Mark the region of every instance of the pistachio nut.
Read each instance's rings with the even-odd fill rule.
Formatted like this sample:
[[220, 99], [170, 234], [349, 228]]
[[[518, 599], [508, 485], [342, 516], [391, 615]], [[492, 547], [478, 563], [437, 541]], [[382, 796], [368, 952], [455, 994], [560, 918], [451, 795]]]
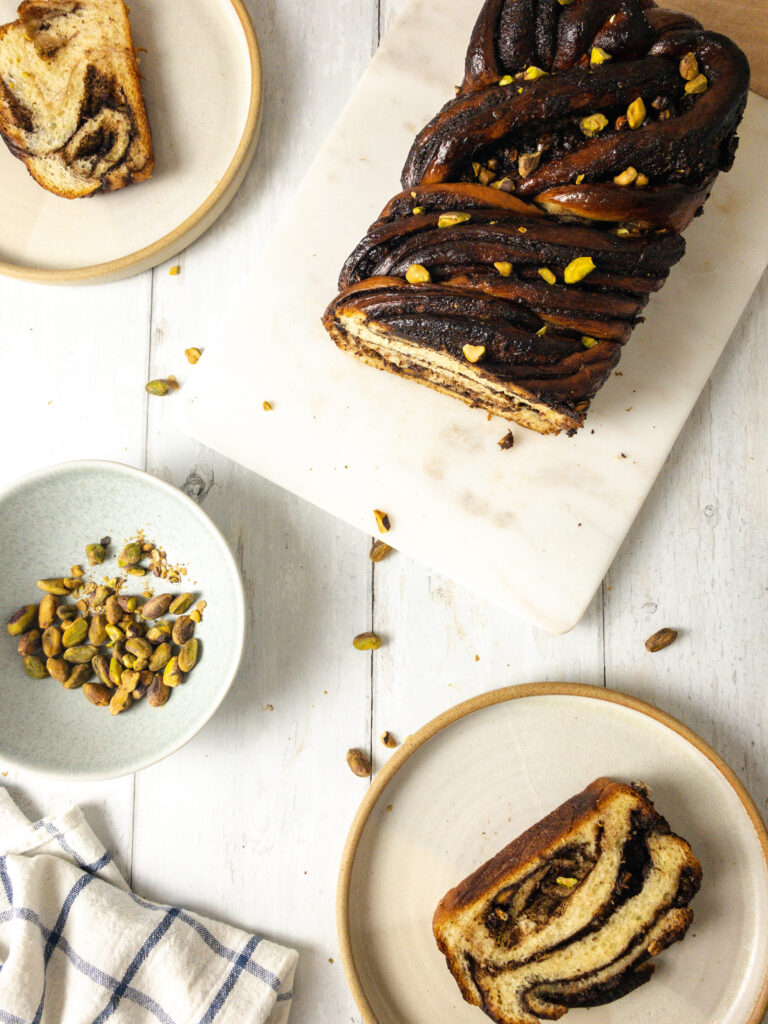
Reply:
[[601, 113], [595, 113], [582, 118], [578, 124], [583, 134], [588, 137], [593, 137], [601, 132], [609, 123], [607, 117]]
[[202, 621], [202, 617], [201, 612], [196, 609], [190, 612], [190, 617], [192, 621], [198, 624]]
[[56, 614], [59, 603], [59, 598], [51, 594], [46, 594], [42, 599], [39, 606], [38, 617], [38, 624], [41, 630], [44, 630], [53, 624], [56, 618]]
[[192, 347], [185, 350], [185, 355], [187, 360], [190, 364], [195, 365], [199, 360], [202, 354], [200, 349], [196, 347]]
[[145, 638], [147, 631], [147, 624], [143, 621], [131, 621], [126, 624], [124, 628], [126, 639], [136, 639]]
[[148, 668], [148, 659], [144, 658], [134, 657], [133, 671], [134, 670], [140, 673]]
[[92, 659], [92, 667], [100, 682], [105, 686], [109, 686], [111, 682], [109, 674], [109, 669], [110, 661], [105, 655], [99, 654]]
[[109, 704], [109, 710], [111, 715], [117, 715], [131, 707], [132, 701], [132, 697], [130, 691], [121, 686], [112, 694]]
[[161, 707], [165, 705], [170, 695], [170, 688], [164, 683], [160, 674], [156, 674], [147, 690], [147, 701], [150, 706], [154, 708]]
[[152, 645], [145, 639], [138, 637], [126, 641], [125, 648], [131, 654], [139, 658], [148, 659], [152, 656], [153, 650]]
[[393, 550], [391, 546], [380, 540], [374, 540], [369, 553], [369, 558], [372, 562], [377, 563], [381, 561]]
[[64, 625], [76, 617], [77, 617], [78, 609], [72, 605], [60, 605], [56, 611], [56, 618]]
[[142, 558], [141, 544], [137, 542], [129, 542], [118, 555], [117, 559], [118, 565], [122, 568], [128, 568], [137, 564]]
[[636, 130], [641, 127], [646, 117], [646, 107], [643, 98], [639, 97], [631, 103], [627, 109], [626, 116], [630, 129]]
[[167, 641], [171, 637], [172, 625], [169, 621], [163, 621], [156, 624], [149, 629], [145, 638], [153, 644], [161, 644]]
[[409, 265], [406, 271], [405, 276], [406, 281], [411, 284], [424, 284], [432, 282], [431, 275], [429, 270], [421, 264], [414, 263]]
[[106, 643], [107, 639], [106, 627], [107, 623], [106, 617], [104, 613], [98, 613], [91, 618], [88, 634], [89, 643], [95, 646], [100, 646]]
[[670, 628], [664, 628], [651, 635], [645, 642], [645, 647], [649, 652], [654, 653], [664, 649], [673, 643], [678, 638], [678, 631]]
[[183, 674], [179, 667], [177, 658], [173, 657], [166, 665], [163, 672], [163, 681], [166, 686], [173, 687], [178, 686], [182, 682]]
[[541, 160], [542, 152], [522, 153], [518, 160], [518, 172], [521, 177], [525, 178], [538, 168]]
[[462, 349], [464, 357], [471, 363], [477, 363], [482, 360], [486, 353], [486, 347], [483, 345], [477, 345], [465, 344]]
[[172, 629], [172, 636], [173, 642], [182, 647], [194, 634], [195, 624], [191, 617], [185, 615], [179, 617], [175, 622]]
[[168, 593], [156, 595], [148, 600], [144, 605], [141, 611], [143, 617], [150, 620], [159, 618], [167, 612], [173, 599], [173, 595]]
[[84, 618], [77, 618], [64, 628], [62, 636], [62, 643], [65, 648], [71, 648], [80, 645], [86, 638], [88, 634], [88, 624]]
[[167, 395], [172, 389], [172, 385], [168, 380], [160, 379], [156, 379], [146, 382], [145, 389], [150, 395], [162, 397]]
[[621, 186], [626, 186], [631, 184], [637, 179], [637, 171], [634, 167], [630, 165], [622, 172], [613, 178], [614, 183]]
[[120, 686], [123, 669], [117, 658], [113, 656], [109, 663], [108, 675], [111, 684], [115, 687]]
[[132, 692], [132, 697], [134, 702], [141, 699], [145, 696], [148, 687], [144, 684], [139, 682]]
[[23, 659], [24, 670], [28, 677], [35, 679], [42, 679], [48, 676], [48, 672], [41, 659], [34, 655], [26, 655]]
[[679, 71], [681, 76], [687, 81], [693, 81], [699, 74], [699, 65], [696, 57], [693, 52], [687, 52], [679, 62]]
[[706, 92], [708, 85], [708, 79], [704, 74], [700, 74], [686, 83], [684, 90], [686, 94], [700, 94]]
[[346, 759], [348, 764], [352, 772], [359, 777], [369, 777], [371, 774], [371, 762], [367, 755], [358, 749], [351, 749], [347, 752]]
[[85, 683], [82, 688], [83, 694], [89, 702], [97, 706], [109, 706], [111, 698], [111, 692], [106, 686], [96, 683]]
[[64, 660], [73, 664], [83, 664], [91, 661], [94, 656], [99, 653], [97, 648], [91, 645], [78, 645], [69, 648], [64, 651], [63, 656]]
[[83, 580], [75, 576], [65, 577], [63, 581], [64, 586], [68, 592], [78, 591], [84, 584]]
[[70, 590], [65, 586], [65, 582], [63, 578], [52, 578], [37, 580], [37, 587], [45, 592], [60, 596], [65, 596], [69, 594]]
[[465, 212], [450, 212], [439, 215], [437, 228], [446, 228], [470, 221], [471, 215]]
[[105, 628], [105, 635], [112, 644], [123, 641], [125, 638], [125, 634], [118, 626], [112, 625], [107, 625]]
[[138, 610], [140, 602], [138, 598], [134, 596], [118, 596], [118, 602], [121, 608], [125, 612], [133, 613]]
[[118, 624], [123, 617], [123, 611], [119, 603], [116, 595], [112, 594], [105, 600], [104, 612], [107, 623], [114, 626]]
[[511, 276], [513, 268], [512, 263], [507, 261], [498, 261], [493, 264], [500, 276], [505, 277]]
[[165, 642], [157, 646], [149, 660], [148, 665], [149, 670], [154, 673], [162, 670], [170, 660], [173, 652], [172, 646], [169, 642]]
[[194, 667], [197, 661], [199, 652], [199, 642], [196, 638], [192, 638], [183, 645], [177, 657], [179, 669], [186, 674], [190, 672]]
[[124, 653], [121, 659], [122, 664], [125, 669], [133, 669], [137, 660], [135, 656], [128, 653]]
[[138, 566], [134, 566], [127, 569], [127, 573], [130, 575], [140, 577], [146, 575], [146, 570], [142, 567]]
[[88, 544], [85, 549], [87, 558], [90, 566], [94, 566], [104, 562], [106, 555], [106, 547], [100, 543]]
[[578, 883], [578, 879], [574, 877], [568, 876], [556, 876], [556, 884], [563, 887], [570, 889], [575, 887]]
[[90, 603], [92, 607], [95, 607], [103, 605], [111, 595], [110, 589], [102, 585], [98, 585], [91, 594], [90, 599]]
[[65, 689], [74, 689], [78, 688], [90, 680], [93, 674], [93, 669], [91, 664], [78, 664], [72, 670], [68, 678], [63, 684]]
[[143, 670], [140, 674], [139, 686], [144, 688], [145, 693], [151, 684], [155, 674], [151, 671], [147, 670]]
[[56, 626], [50, 626], [42, 633], [42, 643], [43, 653], [48, 657], [55, 657], [59, 655], [62, 649], [62, 636], [61, 629]]
[[49, 675], [58, 682], [64, 684], [70, 676], [71, 668], [63, 659], [55, 657], [49, 657], [46, 662], [46, 669]]
[[600, 47], [592, 47], [590, 54], [590, 64], [595, 65], [601, 64], [612, 59], [611, 55], [602, 48]]
[[41, 635], [40, 630], [35, 628], [28, 631], [20, 636], [17, 645], [17, 652], [23, 657], [37, 652], [41, 645]]
[[184, 593], [173, 599], [168, 610], [173, 615], [180, 615], [188, 611], [194, 599], [194, 595], [191, 593]]
[[547, 267], [542, 267], [537, 270], [540, 277], [548, 284], [553, 285], [556, 283], [556, 278], [554, 273]]
[[358, 650], [364, 651], [371, 650], [375, 650], [380, 648], [382, 644], [381, 638], [376, 634], [372, 632], [365, 632], [354, 637], [353, 642], [353, 646]]
[[140, 673], [133, 670], [125, 670], [122, 674], [120, 688], [128, 691], [129, 693], [133, 691], [140, 681]]
[[8, 621], [7, 628], [8, 634], [12, 636], [19, 636], [27, 631], [32, 625], [38, 614], [38, 605], [31, 604], [22, 607], [12, 614]]

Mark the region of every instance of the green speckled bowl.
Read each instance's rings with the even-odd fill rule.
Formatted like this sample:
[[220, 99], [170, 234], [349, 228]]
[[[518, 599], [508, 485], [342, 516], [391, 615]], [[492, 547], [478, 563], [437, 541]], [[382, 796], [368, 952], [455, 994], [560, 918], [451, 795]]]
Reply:
[[[0, 596], [0, 767], [12, 765], [52, 776], [74, 779], [110, 779], [141, 769], [176, 751], [202, 728], [220, 704], [237, 674], [244, 642], [244, 594], [240, 574], [226, 541], [205, 513], [184, 494], [169, 484], [133, 468], [112, 462], [83, 461], [57, 465], [28, 476], [0, 494], [0, 563], [3, 581]], [[67, 576], [72, 565], [79, 564], [95, 579], [117, 575], [116, 554], [139, 529], [165, 549], [171, 564], [186, 564], [189, 572], [183, 583], [175, 586], [152, 576], [132, 579], [123, 592], [140, 594], [148, 580], [155, 593], [192, 591], [208, 603], [197, 631], [201, 646], [200, 661], [163, 708], [153, 709], [143, 699], [118, 717], [111, 716], [107, 708], [91, 706], [80, 691], [68, 691], [50, 678], [39, 681], [27, 678], [16, 650], [16, 639], [8, 635], [4, 625], [18, 606], [39, 602], [43, 594], [35, 585], [37, 578]], [[111, 537], [110, 560], [89, 570], [84, 548], [107, 534]]]

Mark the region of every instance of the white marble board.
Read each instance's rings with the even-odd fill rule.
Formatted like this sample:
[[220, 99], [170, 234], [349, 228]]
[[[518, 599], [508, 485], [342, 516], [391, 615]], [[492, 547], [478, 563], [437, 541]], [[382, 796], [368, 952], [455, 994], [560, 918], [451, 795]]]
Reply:
[[734, 171], [719, 178], [705, 213], [687, 232], [688, 251], [661, 293], [652, 297], [645, 323], [635, 331], [615, 375], [595, 399], [586, 426], [575, 438], [543, 437], [514, 426], [515, 448], [502, 452], [496, 444], [510, 425], [417, 385], [376, 372], [338, 351], [324, 332], [319, 318], [336, 291], [338, 268], [388, 199], [399, 190], [399, 172], [415, 133], [452, 94], [462, 72], [464, 54], [479, 0], [409, 0], [297, 191], [292, 206], [276, 232], [255, 261], [248, 289], [233, 297], [231, 311], [191, 378], [185, 405], [186, 427], [197, 439], [367, 532], [375, 532], [372, 509], [385, 509], [391, 516], [390, 543], [552, 633], [565, 633], [579, 621], [629, 529], [768, 262], [768, 192], [754, 186], [768, 157], [768, 102], [751, 93]]

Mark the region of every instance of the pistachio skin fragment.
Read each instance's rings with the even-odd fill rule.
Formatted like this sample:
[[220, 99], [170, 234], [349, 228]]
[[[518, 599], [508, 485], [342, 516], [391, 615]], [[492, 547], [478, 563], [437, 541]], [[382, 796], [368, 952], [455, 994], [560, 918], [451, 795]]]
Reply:
[[171, 601], [168, 610], [172, 615], [180, 615], [188, 611], [194, 600], [194, 594], [190, 593], [185, 593], [178, 596]]
[[59, 604], [59, 598], [52, 594], [46, 594], [42, 599], [39, 606], [38, 617], [38, 624], [40, 629], [44, 631], [56, 621], [56, 614]]
[[99, 653], [97, 648], [90, 645], [76, 645], [65, 650], [63, 654], [64, 660], [72, 664], [83, 664], [90, 661]]
[[42, 679], [47, 677], [49, 673], [46, 667], [41, 660], [41, 659], [33, 655], [26, 655], [23, 660], [24, 670], [28, 677], [35, 679]]
[[47, 593], [53, 594], [57, 596], [67, 596], [70, 592], [69, 588], [65, 587], [63, 578], [52, 578], [37, 580], [37, 587]]
[[59, 655], [62, 649], [62, 636], [61, 629], [56, 626], [50, 626], [42, 633], [42, 645], [43, 653], [48, 657], [55, 657]]
[[382, 645], [382, 640], [378, 635], [372, 632], [365, 632], [354, 637], [353, 642], [355, 649], [363, 651], [379, 649]]
[[147, 702], [151, 707], [156, 708], [164, 706], [168, 701], [171, 691], [169, 687], [165, 685], [160, 674], [156, 674], [147, 690]]
[[150, 620], [157, 619], [167, 612], [173, 599], [173, 595], [168, 593], [157, 595], [149, 599], [144, 605], [141, 611], [143, 618]]
[[192, 638], [185, 643], [177, 656], [178, 668], [185, 674], [189, 673], [194, 667], [197, 662], [199, 651], [199, 642], [196, 638]]
[[67, 682], [72, 668], [62, 658], [51, 657], [46, 660], [46, 669], [48, 674], [55, 680], [63, 685]]
[[31, 626], [38, 614], [38, 606], [30, 604], [22, 607], [12, 614], [7, 625], [7, 631], [10, 636], [19, 636], [26, 632]]
[[357, 748], [349, 749], [346, 756], [347, 763], [351, 771], [358, 777], [365, 778], [371, 776], [371, 763], [367, 755]]
[[109, 706], [111, 698], [111, 692], [105, 685], [94, 683], [85, 683], [82, 688], [82, 692], [88, 701], [97, 706]]
[[670, 628], [664, 628], [651, 635], [645, 642], [645, 649], [652, 653], [655, 653], [664, 649], [674, 643], [678, 636], [678, 631]]

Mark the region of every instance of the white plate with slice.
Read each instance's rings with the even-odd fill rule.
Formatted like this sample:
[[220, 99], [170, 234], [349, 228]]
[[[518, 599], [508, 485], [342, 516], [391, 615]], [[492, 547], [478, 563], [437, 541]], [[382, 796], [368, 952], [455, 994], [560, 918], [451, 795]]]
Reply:
[[[131, 0], [130, 17], [133, 41], [139, 53], [143, 89], [154, 143], [155, 165], [151, 180], [111, 193], [99, 193], [87, 199], [67, 200], [47, 192], [31, 178], [23, 164], [0, 142], [0, 193], [3, 197], [3, 214], [0, 223], [0, 273], [29, 280], [66, 284], [97, 280], [114, 280], [143, 271], [177, 254], [205, 231], [226, 208], [242, 181], [255, 150], [261, 111], [261, 67], [257, 38], [242, 0], [188, 0], [181, 11], [178, 4]], [[18, 0], [0, 0], [0, 24], [15, 20]]]
[[648, 704], [605, 688], [548, 683], [500, 689], [456, 706], [407, 739], [375, 779], [350, 830], [339, 877], [338, 924], [341, 951], [348, 982], [366, 1024], [435, 1024], [482, 1024], [482, 1010], [464, 1003], [432, 936], [433, 911], [443, 894], [533, 823], [601, 775], [646, 782], [659, 812], [690, 842], [703, 867], [703, 886], [693, 902], [694, 921], [686, 938], [657, 956], [654, 977], [634, 992], [596, 1010], [574, 1009], [564, 1019], [572, 1024], [760, 1024], [768, 1002], [768, 835], [752, 801], [732, 771], [707, 744], [676, 720]]

